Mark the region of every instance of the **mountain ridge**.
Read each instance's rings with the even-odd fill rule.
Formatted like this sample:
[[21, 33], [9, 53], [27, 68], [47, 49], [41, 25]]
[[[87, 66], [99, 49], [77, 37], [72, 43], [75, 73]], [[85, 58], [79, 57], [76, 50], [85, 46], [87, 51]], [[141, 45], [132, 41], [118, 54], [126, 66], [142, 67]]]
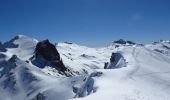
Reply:
[[[82, 46], [74, 43], [59, 43], [56, 45], [54, 45], [62, 59], [63, 63], [71, 72], [69, 72], [73, 75], [68, 77], [61, 73], [56, 69], [47, 65], [45, 67], [41, 68], [38, 67], [31, 62], [30, 58], [34, 56], [36, 47], [38, 41], [30, 37], [19, 35], [18, 37], [5, 44], [6, 51], [0, 51], [0, 93], [0, 99], [7, 100], [54, 100], [54, 98], [57, 100], [66, 100], [70, 99], [75, 100], [101, 100], [105, 99], [109, 100], [113, 100], [113, 98], [119, 100], [131, 100], [129, 99], [138, 100], [168, 100], [170, 97], [169, 95], [170, 89], [168, 84], [170, 83], [169, 79], [170, 71], [170, 41], [161, 41], [156, 43], [152, 43], [143, 45], [133, 42], [129, 42], [126, 40], [122, 40], [108, 46], [100, 48], [90, 48], [86, 46]], [[108, 65], [110, 67], [105, 67], [105, 62], [109, 62]], [[11, 43], [18, 46], [11, 47]], [[48, 49], [46, 52], [48, 53]]]

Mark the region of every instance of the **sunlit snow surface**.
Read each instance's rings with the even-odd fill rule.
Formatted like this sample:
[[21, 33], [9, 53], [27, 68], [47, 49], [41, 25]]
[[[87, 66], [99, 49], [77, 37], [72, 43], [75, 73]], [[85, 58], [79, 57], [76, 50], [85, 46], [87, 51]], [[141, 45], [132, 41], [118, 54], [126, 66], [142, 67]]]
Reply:
[[[32, 38], [25, 36], [20, 36], [20, 38], [13, 42], [16, 44], [20, 44], [18, 48], [8, 48], [8, 51], [0, 54], [6, 54], [5, 60], [9, 59], [13, 54], [18, 55], [17, 66], [11, 69], [10, 66], [4, 66], [1, 60], [0, 73], [0, 100], [30, 100], [37, 96], [38, 92], [39, 93], [43, 94], [44, 100], [69, 100], [67, 99], [76, 100], [128, 100], [169, 100], [170, 96], [169, 94], [170, 92], [170, 55], [169, 51], [170, 45], [169, 41], [165, 41], [154, 44], [148, 44], [143, 46], [138, 44], [132, 45], [119, 45], [119, 48], [114, 46], [118, 44], [113, 44], [109, 46], [101, 48], [91, 48], [75, 44], [67, 43], [59, 43], [55, 46], [59, 52], [64, 63], [67, 66], [77, 74], [71, 77], [66, 77], [59, 74], [56, 70], [49, 67], [48, 66], [43, 69], [38, 68], [30, 63], [26, 63], [25, 60], [27, 60], [33, 55], [35, 46], [38, 41]], [[126, 63], [126, 66], [122, 66], [112, 69], [104, 69], [104, 63], [110, 61], [110, 57], [113, 52], [119, 52], [124, 58], [126, 62], [119, 61], [120, 65], [125, 65], [122, 63]], [[76, 94], [74, 88], [75, 87], [79, 87], [80, 89]], [[4, 70], [14, 74], [4, 74]], [[97, 72], [103, 73], [100, 75], [92, 75]]]
[[112, 99], [119, 100], [169, 100], [170, 96], [169, 94], [170, 92], [170, 59], [163, 55], [152, 51], [144, 47], [125, 47], [121, 50], [128, 63], [127, 66], [119, 69], [99, 69], [97, 70], [103, 72], [103, 76], [95, 78], [95, 86], [98, 87], [97, 92], [88, 96], [83, 98], [79, 98], [79, 99], [88, 100], [105, 100], [103, 99], [110, 100], [114, 100]]

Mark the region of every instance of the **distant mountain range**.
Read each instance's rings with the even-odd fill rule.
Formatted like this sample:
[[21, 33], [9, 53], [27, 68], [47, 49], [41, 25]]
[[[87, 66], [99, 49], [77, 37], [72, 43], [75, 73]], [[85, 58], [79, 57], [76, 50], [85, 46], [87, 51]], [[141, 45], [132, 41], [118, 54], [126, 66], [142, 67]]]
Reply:
[[0, 43], [0, 100], [70, 100], [113, 100], [169, 100], [170, 96], [170, 41], [166, 41], [162, 40], [148, 44], [139, 44], [132, 41], [120, 39], [121, 40], [114, 41], [108, 46], [100, 48], [91, 48], [86, 46], [82, 46], [77, 44], [68, 42], [53, 44], [49, 40], [45, 40], [39, 41], [31, 37], [25, 36], [23, 35], [19, 35], [4, 43]]

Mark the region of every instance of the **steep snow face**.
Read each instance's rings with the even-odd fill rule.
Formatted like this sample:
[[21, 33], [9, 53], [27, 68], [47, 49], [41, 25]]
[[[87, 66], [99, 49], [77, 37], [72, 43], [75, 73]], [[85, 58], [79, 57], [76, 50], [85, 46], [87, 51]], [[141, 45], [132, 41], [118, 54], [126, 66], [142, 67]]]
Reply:
[[54, 100], [54, 98], [61, 100], [67, 100], [71, 98], [75, 97], [76, 93], [73, 90], [73, 86], [74, 86], [81, 83], [82, 84], [84, 83], [83, 79], [84, 81], [85, 76], [68, 77], [60, 76], [54, 76], [49, 74], [45, 72], [39, 68], [23, 61], [18, 58], [16, 57], [18, 56], [14, 56], [8, 60], [3, 59], [5, 60], [0, 61], [0, 92], [1, 92], [0, 96], [0, 100], [37, 100], [37, 99], [38, 98], [42, 98], [38, 100]]
[[13, 38], [13, 39], [8, 42], [4, 43], [4, 45], [7, 49], [6, 55], [7, 53], [8, 57], [8, 58], [12, 56], [14, 54], [16, 55], [23, 60], [27, 60], [32, 56], [36, 45], [38, 41], [37, 40], [27, 36], [21, 35], [19, 35]]

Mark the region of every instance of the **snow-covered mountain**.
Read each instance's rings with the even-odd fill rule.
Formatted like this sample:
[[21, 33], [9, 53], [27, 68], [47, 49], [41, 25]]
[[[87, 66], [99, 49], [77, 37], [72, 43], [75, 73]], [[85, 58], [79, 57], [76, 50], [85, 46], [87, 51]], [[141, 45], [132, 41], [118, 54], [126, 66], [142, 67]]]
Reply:
[[148, 44], [145, 46], [153, 50], [168, 56], [170, 56], [170, 41], [165, 41], [161, 40], [157, 42], [153, 42], [152, 44]]
[[[4, 43], [0, 43], [0, 100], [69, 100], [67, 99], [75, 100], [79, 99], [88, 100], [105, 100], [103, 99], [112, 100], [169, 100], [170, 96], [170, 41], [160, 41], [145, 45], [136, 43], [131, 41], [127, 41], [122, 39], [115, 41], [110, 45], [102, 48], [90, 48], [85, 46], [81, 46], [74, 43], [65, 42], [56, 44], [56, 50], [58, 51], [45, 49], [45, 55], [49, 53], [53, 57], [52, 51], [60, 53], [56, 55], [62, 58], [52, 60], [46, 59], [42, 59], [38, 58], [38, 63], [44, 64], [44, 66], [40, 67], [33, 62], [35, 58], [35, 50], [38, 43], [45, 43], [29, 37], [21, 35], [15, 37], [9, 41]], [[54, 64], [58, 66], [61, 65], [69, 70], [60, 70], [56, 67], [52, 67]], [[42, 44], [42, 48], [48, 48], [49, 45]], [[58, 62], [62, 62], [63, 64], [57, 64]]]

